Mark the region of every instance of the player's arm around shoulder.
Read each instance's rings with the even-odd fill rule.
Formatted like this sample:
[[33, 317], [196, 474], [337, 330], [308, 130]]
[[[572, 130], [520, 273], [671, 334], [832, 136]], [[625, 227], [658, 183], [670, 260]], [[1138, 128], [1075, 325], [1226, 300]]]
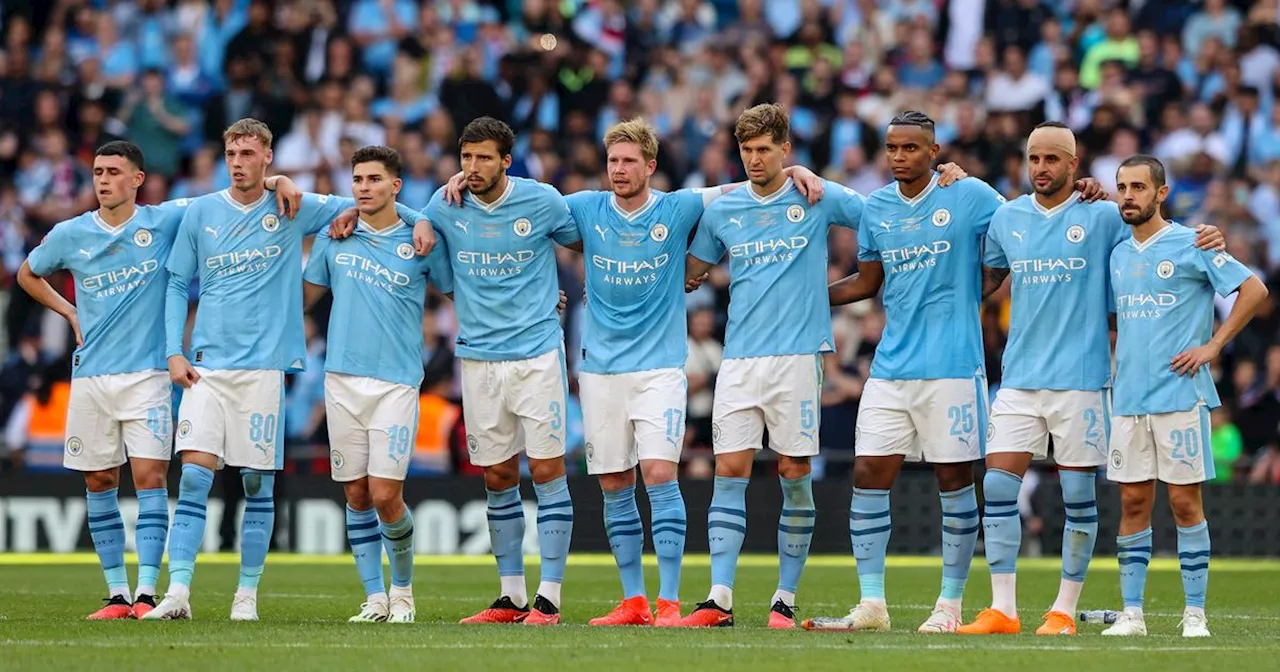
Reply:
[[696, 288], [705, 277], [709, 270], [723, 258], [726, 248], [720, 237], [716, 223], [725, 217], [726, 199], [718, 199], [706, 208], [700, 221], [686, 257], [686, 292]]
[[866, 203], [865, 197], [853, 189], [832, 181], [824, 181], [827, 195], [824, 201], [832, 208], [830, 224], [852, 229], [857, 232]]
[[557, 243], [565, 247], [581, 251], [582, 236], [566, 198], [554, 187], [548, 184], [537, 183], [541, 192], [540, 196], [541, 212], [549, 219], [549, 236]]
[[1000, 205], [992, 216], [990, 225], [984, 238], [982, 298], [985, 300], [1001, 288], [1011, 271], [1004, 247], [1004, 231], [1009, 217], [1018, 205], [1014, 201]]

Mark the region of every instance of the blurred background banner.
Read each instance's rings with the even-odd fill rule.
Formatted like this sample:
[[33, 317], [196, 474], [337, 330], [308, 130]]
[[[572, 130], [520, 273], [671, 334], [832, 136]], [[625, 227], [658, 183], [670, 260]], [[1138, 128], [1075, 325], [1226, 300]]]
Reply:
[[[78, 475], [0, 476], [0, 552], [87, 551], [94, 549], [85, 524], [84, 484]], [[477, 479], [446, 477], [413, 481], [404, 495], [416, 521], [416, 553], [424, 555], [487, 555], [490, 549], [483, 487]], [[305, 553], [339, 555], [348, 553], [341, 488], [327, 479], [313, 476], [286, 476], [277, 480], [275, 548]], [[1275, 490], [1245, 485], [1207, 486], [1205, 491], [1206, 515], [1214, 521], [1214, 556], [1280, 557], [1280, 527], [1275, 524]], [[892, 489], [894, 529], [889, 548], [891, 554], [939, 555], [940, 504], [932, 474], [908, 471]], [[1059, 488], [1055, 478], [1020, 501], [1026, 533], [1022, 555], [1058, 557], [1061, 549], [1063, 516]], [[851, 485], [828, 481], [813, 485], [817, 514], [812, 552], [849, 555], [848, 514]], [[775, 479], [756, 479], [748, 491], [748, 520], [744, 551], [769, 554], [777, 552], [777, 522], [781, 505]], [[598, 485], [590, 478], [575, 478], [568, 483], [575, 502], [573, 552], [609, 552]], [[204, 551], [236, 549], [242, 498], [222, 498], [227, 479], [220, 476], [209, 501]], [[682, 483], [688, 511], [688, 553], [707, 553], [706, 520], [712, 493], [710, 480]], [[1100, 483], [1097, 557], [1113, 555], [1119, 503], [1117, 487]], [[1174, 527], [1162, 495], [1154, 511], [1155, 547], [1174, 553]], [[136, 498], [121, 495], [120, 506], [130, 544], [137, 513]], [[522, 485], [526, 518], [536, 518], [536, 502], [530, 484]], [[536, 526], [527, 525], [524, 553], [537, 555]], [[639, 509], [648, 526], [648, 508], [641, 493]]]

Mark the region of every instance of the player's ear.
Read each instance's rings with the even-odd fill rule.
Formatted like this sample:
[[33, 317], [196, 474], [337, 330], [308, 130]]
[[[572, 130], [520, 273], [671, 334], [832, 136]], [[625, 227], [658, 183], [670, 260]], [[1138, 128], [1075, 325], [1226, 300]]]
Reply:
[[512, 164], [512, 157], [509, 153], [503, 156], [502, 163], [503, 169], [505, 170], [510, 168]]
[[266, 149], [265, 155], [266, 165], [271, 165], [273, 158], [273, 149]]
[[650, 159], [647, 164], [647, 175], [650, 176], [654, 175], [656, 171], [657, 163], [656, 159]]
[[793, 146], [789, 140], [783, 142], [781, 146], [782, 154], [784, 157], [789, 155]]
[[135, 171], [133, 183], [133, 187], [136, 189], [141, 188], [145, 181], [146, 177], [145, 172], [141, 171]]
[[393, 179], [392, 184], [392, 189], [393, 195], [398, 195], [402, 189], [403, 181], [401, 178], [398, 177]]

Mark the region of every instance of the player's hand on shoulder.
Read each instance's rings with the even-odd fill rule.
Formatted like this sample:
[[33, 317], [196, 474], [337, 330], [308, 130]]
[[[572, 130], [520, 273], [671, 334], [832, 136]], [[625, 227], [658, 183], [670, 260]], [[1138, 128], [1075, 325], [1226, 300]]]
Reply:
[[811, 170], [803, 166], [793, 166], [791, 174], [792, 180], [799, 192], [806, 197], [810, 205], [817, 204], [822, 198], [825, 192], [825, 181]]
[[1111, 197], [1102, 186], [1095, 178], [1087, 177], [1076, 181], [1074, 185], [1075, 190], [1081, 193], [1079, 200], [1081, 202], [1096, 202], [1100, 200], [1106, 200]]
[[1200, 250], [1220, 252], [1226, 250], [1226, 242], [1225, 237], [1221, 230], [1216, 226], [1201, 223], [1193, 227], [1197, 234], [1195, 245]]
[[[559, 299], [557, 305], [557, 314], [563, 314], [567, 306], [567, 293], [563, 290], [559, 290]], [[584, 305], [585, 303], [585, 292], [584, 294]]]
[[413, 231], [414, 249], [419, 256], [427, 256], [435, 246], [437, 242], [436, 234], [431, 224], [428, 220], [423, 219], [416, 222]]
[[941, 187], [946, 187], [969, 176], [967, 172], [957, 164], [953, 162], [948, 162], [938, 166], [937, 170], [939, 174], [938, 185]]
[[200, 376], [184, 355], [175, 355], [168, 358], [168, 367], [171, 381], [187, 390], [200, 380]]
[[466, 189], [466, 178], [464, 172], [460, 171], [449, 179], [444, 188], [444, 198], [446, 203], [457, 206], [461, 206], [463, 202], [463, 190]]
[[275, 176], [275, 189], [277, 205], [281, 215], [292, 220], [300, 209], [303, 193], [293, 181], [285, 175]]
[[329, 232], [329, 237], [335, 240], [341, 240], [351, 235], [354, 231], [358, 217], [358, 209], [353, 207], [345, 210], [341, 213], [331, 222]]

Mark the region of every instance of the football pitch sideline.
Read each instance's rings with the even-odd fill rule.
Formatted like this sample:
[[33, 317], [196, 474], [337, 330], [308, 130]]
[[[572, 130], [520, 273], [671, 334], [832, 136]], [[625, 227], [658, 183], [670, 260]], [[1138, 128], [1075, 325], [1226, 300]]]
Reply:
[[[885, 634], [770, 631], [765, 626], [778, 571], [776, 556], [743, 556], [735, 588], [736, 627], [707, 630], [588, 627], [585, 621], [610, 611], [621, 594], [611, 556], [579, 553], [570, 557], [563, 598], [564, 625], [542, 628], [519, 626], [460, 626], [456, 622], [486, 606], [497, 594], [497, 578], [491, 557], [419, 557], [415, 577], [417, 624], [346, 624], [359, 609], [363, 594], [350, 556], [270, 555], [259, 595], [259, 623], [232, 623], [227, 620], [239, 566], [237, 554], [201, 555], [193, 586], [191, 622], [83, 621], [106, 593], [95, 554], [64, 555], [0, 554], [0, 670], [117, 669], [159, 668], [176, 670], [293, 669], [528, 669], [581, 670], [906, 669], [965, 671], [1118, 669], [1124, 672], [1229, 669], [1233, 672], [1280, 669], [1280, 560], [1212, 560], [1208, 610], [1211, 639], [1187, 641], [1178, 636], [1183, 597], [1176, 557], [1153, 559], [1146, 594], [1147, 638], [1103, 639], [1102, 625], [1081, 624], [1078, 637], [1049, 638], [1032, 635], [1057, 591], [1058, 558], [1022, 559], [1019, 565], [1019, 605], [1023, 635], [996, 637], [915, 634], [915, 629], [928, 615], [940, 583], [940, 558], [890, 557], [887, 586], [894, 632]], [[798, 592], [798, 618], [845, 614], [857, 597], [856, 574], [849, 556], [811, 556]], [[1102, 556], [1093, 562], [1081, 601], [1081, 609], [1118, 609], [1120, 604], [1116, 559]], [[707, 594], [709, 558], [688, 557], [682, 583], [682, 607], [686, 615]], [[963, 612], [967, 621], [990, 602], [989, 578], [981, 557], [975, 558]], [[652, 600], [658, 583], [655, 560], [646, 556], [646, 576]], [[537, 558], [527, 558], [528, 580], [536, 587]]]

